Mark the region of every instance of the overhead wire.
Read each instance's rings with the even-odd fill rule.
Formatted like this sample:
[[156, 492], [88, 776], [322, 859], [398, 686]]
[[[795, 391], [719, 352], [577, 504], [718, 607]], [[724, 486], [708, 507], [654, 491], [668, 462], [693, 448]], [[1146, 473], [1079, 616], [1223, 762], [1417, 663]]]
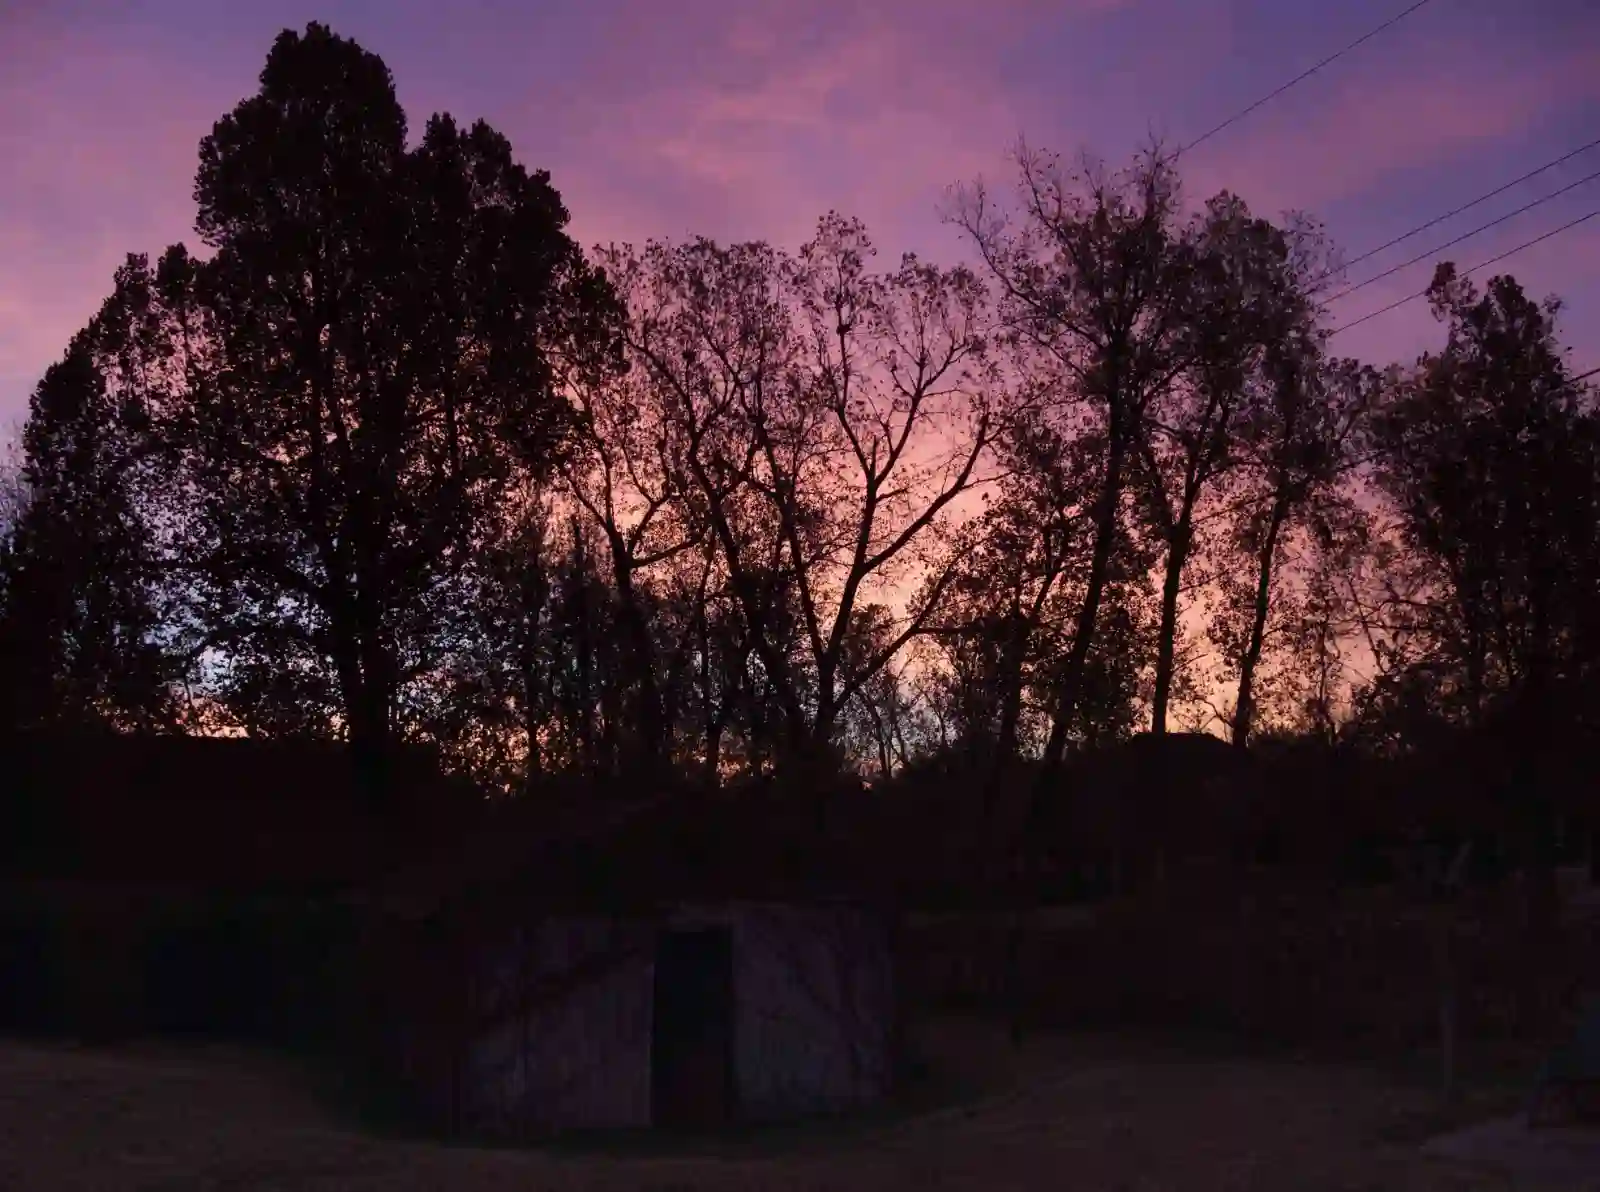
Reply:
[[[1416, 13], [1433, 0], [1416, 0], [1412, 4], [1177, 149], [1174, 160], [1196, 148], [1349, 53]], [[1342, 268], [1364, 261], [1573, 158], [1600, 145], [1599, 138], [1569, 152], [1401, 234], [1345, 263]], [[1409, 260], [1337, 292], [1319, 304], [1318, 309], [1494, 227], [1600, 177], [1599, 171], [1501, 216]], [[1462, 272], [1460, 276], [1470, 275], [1565, 232], [1600, 214], [1598, 209], [1521, 244]], [[1428, 294], [1425, 288], [1329, 331], [1330, 336], [1351, 329]], [[1594, 375], [1599, 369], [1573, 377], [1574, 383]], [[1313, 280], [1321, 280], [1338, 271], [1330, 271]]]
[[1337, 51], [1329, 55], [1287, 82], [1179, 148], [1174, 156], [1181, 156], [1255, 111], [1338, 59], [1397, 24], [1428, 4], [1432, 0], [1417, 0], [1406, 9]]
[[[1432, 227], [1483, 203], [1529, 180], [1590, 150], [1600, 146], [1600, 139], [1596, 139], [1553, 160], [1535, 168], [1506, 183], [1401, 234], [1343, 263], [1342, 269], [1347, 269], [1405, 241]], [[1319, 281], [1342, 270], [1331, 270], [1315, 279]]]
[[[1600, 208], [1518, 245], [1462, 272], [1458, 276], [1464, 277], [1476, 273], [1509, 257], [1572, 229], [1600, 215]], [[1328, 336], [1339, 334], [1428, 294], [1429, 290], [1425, 289], [1409, 295], [1329, 331]]]
[[1600, 171], [1596, 171], [1555, 191], [1476, 227], [1446, 242], [1339, 291], [1318, 303], [1318, 309], [1323, 308], [1374, 283], [1497, 226], [1517, 216], [1542, 205], [1586, 183], [1600, 179]]

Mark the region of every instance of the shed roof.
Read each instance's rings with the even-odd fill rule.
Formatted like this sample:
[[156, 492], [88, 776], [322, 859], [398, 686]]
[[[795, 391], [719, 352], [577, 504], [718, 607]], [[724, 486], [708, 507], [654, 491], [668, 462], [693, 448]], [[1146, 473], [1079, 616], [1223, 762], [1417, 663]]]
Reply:
[[491, 809], [472, 836], [371, 888], [372, 898], [394, 909], [417, 913], [468, 900], [535, 902], [572, 908], [643, 909], [687, 902], [765, 901], [770, 902], [882, 902], [900, 894], [905, 876], [886, 863], [887, 825], [864, 790], [834, 802], [819, 825], [816, 800], [747, 788], [714, 793], [663, 783], [631, 800], [562, 808], [527, 795]]

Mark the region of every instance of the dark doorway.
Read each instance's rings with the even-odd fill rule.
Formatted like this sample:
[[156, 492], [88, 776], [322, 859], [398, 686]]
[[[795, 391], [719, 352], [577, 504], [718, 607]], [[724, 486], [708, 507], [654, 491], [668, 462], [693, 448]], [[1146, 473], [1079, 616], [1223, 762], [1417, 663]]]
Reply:
[[652, 1052], [652, 1119], [655, 1125], [675, 1129], [709, 1129], [726, 1124], [734, 1118], [733, 1059], [733, 959], [732, 934], [728, 927], [667, 932], [661, 938], [655, 965]]

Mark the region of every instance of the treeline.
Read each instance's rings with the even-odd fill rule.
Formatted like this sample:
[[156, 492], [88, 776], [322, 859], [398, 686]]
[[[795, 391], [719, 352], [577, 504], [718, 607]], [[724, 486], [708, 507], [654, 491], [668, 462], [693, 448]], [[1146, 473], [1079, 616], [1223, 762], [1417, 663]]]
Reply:
[[1557, 304], [1535, 302], [1508, 276], [1476, 286], [1442, 265], [1428, 294], [1444, 331], [1436, 352], [1383, 369], [1335, 355], [1324, 304], [1343, 276], [1336, 250], [1310, 219], [1265, 220], [1231, 194], [1186, 203], [1173, 160], [1153, 151], [1118, 171], [1022, 152], [1015, 192], [957, 188], [948, 211], [971, 245], [973, 266], [879, 262], [861, 224], [830, 213], [799, 251], [701, 240], [582, 252], [549, 176], [524, 169], [498, 131], [436, 115], [414, 139], [382, 60], [314, 24], [276, 39], [255, 94], [223, 117], [199, 147], [196, 230], [207, 252], [128, 257], [100, 311], [37, 386], [6, 501], [0, 591], [6, 722], [348, 739], [377, 784], [398, 740], [425, 746], [494, 787], [513, 791], [539, 774], [623, 775], [669, 769], [710, 782], [780, 770], [891, 773], [923, 757], [1060, 759], [1143, 730], [1213, 729], [1242, 746], [1266, 733], [1394, 751], [1510, 717], [1549, 733], [1589, 730], [1600, 651], [1600, 417], [1556, 340]]

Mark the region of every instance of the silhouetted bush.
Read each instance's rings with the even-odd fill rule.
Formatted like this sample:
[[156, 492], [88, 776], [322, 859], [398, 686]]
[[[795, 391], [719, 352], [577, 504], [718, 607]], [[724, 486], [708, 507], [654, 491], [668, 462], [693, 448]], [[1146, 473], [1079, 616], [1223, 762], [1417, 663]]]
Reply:
[[334, 899], [252, 897], [203, 892], [154, 895], [61, 883], [13, 892], [0, 923], [0, 1030], [107, 1040], [135, 1035], [202, 1036], [314, 1049], [338, 1046], [348, 1013], [355, 926], [354, 913]]
[[[1075, 1029], [1102, 1027], [1206, 1028], [1288, 1043], [1367, 1043], [1388, 1048], [1426, 1046], [1437, 1040], [1441, 979], [1436, 960], [1436, 908], [1375, 891], [1336, 897], [1260, 893], [1225, 904], [1187, 899], [1110, 905], [1083, 911], [1078, 921], [1027, 927], [1023, 936], [1021, 1001], [1034, 1022]], [[1451, 937], [1464, 1038], [1543, 1041], [1554, 1024], [1600, 986], [1600, 923], [1568, 923], [1553, 940], [1530, 937], [1520, 899], [1483, 897], [1464, 909]], [[1008, 921], [975, 916], [964, 920], [925, 921], [908, 930], [909, 984], [920, 1002], [998, 1010], [1006, 1005], [1003, 980]]]

